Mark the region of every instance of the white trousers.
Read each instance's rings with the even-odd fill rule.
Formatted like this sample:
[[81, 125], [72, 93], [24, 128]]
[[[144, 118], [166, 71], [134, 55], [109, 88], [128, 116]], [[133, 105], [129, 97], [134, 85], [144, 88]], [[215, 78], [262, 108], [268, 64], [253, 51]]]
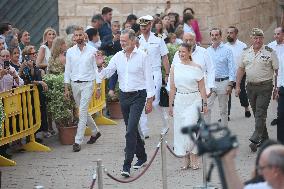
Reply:
[[77, 83], [72, 81], [71, 84], [73, 94], [76, 104], [77, 107], [79, 107], [79, 121], [77, 131], [77, 133], [75, 137], [75, 143], [80, 144], [82, 144], [84, 137], [86, 126], [86, 124], [90, 127], [92, 128], [92, 136], [94, 136], [99, 131], [92, 117], [88, 112], [88, 107], [92, 96], [94, 91], [94, 83], [92, 82], [87, 82]]
[[[160, 101], [160, 92], [162, 85], [162, 76], [161, 69], [160, 67], [158, 68], [153, 69], [153, 75], [155, 86], [155, 100], [153, 102], [153, 107], [159, 106], [158, 105]], [[141, 115], [139, 123], [140, 127], [140, 134], [142, 138], [148, 135], [149, 133], [149, 127], [147, 125], [148, 118], [147, 120], [147, 113], [146, 115], [144, 110]]]
[[217, 82], [215, 83], [216, 87], [216, 88], [213, 89], [213, 93], [211, 95], [208, 99], [208, 113], [204, 116], [206, 123], [211, 123], [211, 115], [214, 104], [214, 102], [218, 96], [219, 108], [219, 110], [221, 118], [221, 124], [224, 126], [228, 126], [228, 100], [227, 89], [229, 82], [229, 80], [224, 80], [226, 81]]

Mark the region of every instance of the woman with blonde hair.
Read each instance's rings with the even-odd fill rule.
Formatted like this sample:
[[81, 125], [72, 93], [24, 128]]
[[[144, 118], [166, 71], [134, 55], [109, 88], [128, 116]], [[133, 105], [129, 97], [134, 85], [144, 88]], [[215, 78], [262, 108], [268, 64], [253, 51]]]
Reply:
[[[53, 41], [51, 49], [51, 55], [48, 62], [48, 74], [56, 74], [56, 75], [64, 73], [66, 60], [65, 53], [66, 55], [67, 45], [65, 39], [62, 37], [56, 37]], [[53, 128], [52, 125], [52, 117], [51, 113], [48, 112], [47, 114], [48, 118], [48, 129], [51, 135], [55, 135], [56, 133]]]
[[54, 38], [57, 36], [56, 32], [53, 28], [49, 27], [45, 29], [43, 36], [43, 42], [39, 49], [38, 56], [36, 62], [37, 67], [45, 71], [45, 73], [47, 72], [48, 62], [51, 55], [50, 49], [51, 49]]
[[65, 54], [67, 49], [67, 46], [64, 38], [62, 37], [56, 37], [53, 42], [51, 49], [51, 56], [48, 62], [48, 69], [49, 73], [53, 74], [57, 74], [64, 73], [64, 69], [66, 60]]

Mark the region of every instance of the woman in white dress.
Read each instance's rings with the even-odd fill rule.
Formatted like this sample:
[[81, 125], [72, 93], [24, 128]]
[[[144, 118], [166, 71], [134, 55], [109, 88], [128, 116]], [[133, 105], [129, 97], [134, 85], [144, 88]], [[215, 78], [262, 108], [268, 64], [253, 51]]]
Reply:
[[193, 170], [199, 169], [199, 162], [197, 154], [197, 149], [193, 142], [188, 135], [181, 134], [181, 128], [196, 124], [198, 120], [198, 107], [200, 110], [203, 105], [203, 112], [207, 114], [207, 100], [204, 81], [204, 74], [200, 66], [192, 61], [191, 54], [191, 48], [190, 44], [182, 43], [179, 49], [179, 55], [181, 62], [176, 64], [172, 66], [170, 73], [170, 83], [169, 106], [169, 115], [174, 117], [174, 150], [177, 155], [185, 155], [189, 153], [189, 155], [185, 156], [185, 163], [182, 169], [187, 169], [191, 167]]

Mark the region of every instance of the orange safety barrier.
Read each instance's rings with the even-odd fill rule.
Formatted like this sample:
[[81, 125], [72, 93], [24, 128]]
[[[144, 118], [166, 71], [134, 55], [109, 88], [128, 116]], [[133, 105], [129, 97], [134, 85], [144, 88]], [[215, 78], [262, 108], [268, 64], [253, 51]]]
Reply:
[[[1, 146], [28, 136], [30, 141], [22, 146], [27, 151], [51, 151], [50, 148], [36, 142], [34, 134], [40, 128], [41, 124], [41, 115], [40, 110], [39, 93], [36, 85], [26, 85], [0, 93], [0, 99], [2, 99], [5, 115], [4, 122], [0, 128], [2, 132], [2, 136], [0, 138], [0, 146]], [[0, 155], [0, 166], [11, 166], [16, 165], [16, 162], [6, 158]]]

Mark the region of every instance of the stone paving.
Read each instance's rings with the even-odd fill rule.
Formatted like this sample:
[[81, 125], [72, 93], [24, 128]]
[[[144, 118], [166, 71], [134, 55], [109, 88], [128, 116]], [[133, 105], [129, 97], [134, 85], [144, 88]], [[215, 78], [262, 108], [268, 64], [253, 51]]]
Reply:
[[[121, 179], [120, 173], [124, 157], [123, 151], [125, 144], [125, 127], [122, 120], [117, 120], [118, 126], [100, 126], [102, 136], [94, 145], [82, 144], [82, 150], [78, 153], [72, 152], [72, 146], [60, 145], [57, 135], [45, 141], [46, 145], [52, 148], [52, 152], [33, 152], [17, 153], [13, 155], [13, 159], [18, 163], [13, 167], [0, 167], [2, 174], [2, 189], [31, 189], [36, 185], [43, 185], [45, 189], [83, 189], [90, 188], [92, 176], [96, 167], [96, 159], [103, 159], [103, 164], [109, 171], [113, 175]], [[229, 123], [229, 127], [238, 138], [240, 144], [238, 156], [236, 160], [238, 172], [243, 180], [249, 179], [253, 168], [255, 158], [255, 154], [251, 153], [248, 147], [248, 139], [253, 130], [254, 124], [254, 118], [244, 118], [244, 109], [239, 105], [239, 100], [233, 97], [231, 121]], [[180, 170], [183, 161], [174, 157], [167, 151], [167, 169], [168, 189], [180, 189], [191, 188], [202, 185], [202, 169], [195, 171], [190, 170], [184, 171]], [[104, 189], [162, 189], [161, 162], [160, 150], [152, 165], [142, 177], [133, 183], [126, 184], [122, 184], [112, 180], [103, 174]], [[160, 110], [155, 110], [149, 117], [149, 125], [151, 129], [150, 138], [146, 140], [146, 148], [148, 155], [148, 159], [150, 159], [158, 143], [160, 134], [164, 126], [163, 121], [161, 117]], [[267, 122], [269, 135], [272, 139], [276, 137], [276, 127], [269, 126], [271, 121], [275, 118], [277, 105], [274, 100], [269, 107]], [[220, 188], [220, 183], [216, 167], [215, 166], [210, 185]], [[170, 122], [170, 130], [167, 137], [168, 142], [172, 147], [173, 139], [172, 119]], [[216, 100], [215, 105], [216, 110], [213, 114], [213, 121], [219, 120], [217, 104]], [[131, 170], [132, 177], [136, 175], [141, 171]], [[208, 158], [207, 162], [212, 161]], [[95, 188], [98, 188], [96, 184]]]

